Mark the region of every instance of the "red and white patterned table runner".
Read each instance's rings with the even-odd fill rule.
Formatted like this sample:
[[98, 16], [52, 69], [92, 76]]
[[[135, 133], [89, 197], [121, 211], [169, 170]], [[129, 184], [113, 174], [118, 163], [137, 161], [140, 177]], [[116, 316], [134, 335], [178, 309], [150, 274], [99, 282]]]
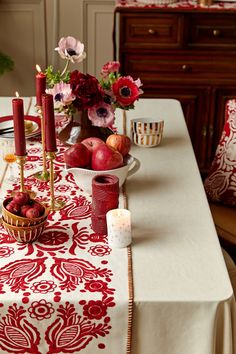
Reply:
[[[44, 354], [67, 353], [100, 353], [119, 354], [126, 353], [128, 318], [128, 262], [127, 249], [111, 249], [107, 243], [107, 237], [95, 234], [91, 228], [91, 196], [81, 191], [75, 183], [72, 175], [64, 170], [63, 154], [64, 146], [58, 146], [58, 151], [55, 163], [55, 168], [57, 175], [55, 182], [55, 196], [66, 202], [65, 207], [59, 211], [50, 213], [45, 230], [38, 240], [31, 244], [21, 244], [12, 239], [0, 225], [0, 353], [21, 353]], [[34, 190], [37, 194], [36, 199], [42, 202], [48, 202], [50, 198], [49, 183], [37, 181], [32, 175], [42, 169], [41, 146], [37, 138], [28, 142], [28, 155], [25, 167], [26, 187]], [[13, 188], [18, 189], [19, 185], [12, 185], [4, 183], [1, 192], [2, 198], [9, 194]], [[120, 197], [120, 207], [124, 206]]]
[[214, 9], [230, 9], [236, 9], [236, 2], [217, 1], [213, 1], [213, 4], [209, 7], [201, 7], [197, 1], [185, 0], [181, 1], [177, 1], [173, 3], [164, 5], [160, 3], [160, 4], [155, 3], [155, 2], [150, 0], [149, 4], [145, 1], [143, 2], [135, 0], [116, 0], [116, 7], [134, 7], [161, 8], [170, 8], [191, 9], [207, 9], [205, 8]]

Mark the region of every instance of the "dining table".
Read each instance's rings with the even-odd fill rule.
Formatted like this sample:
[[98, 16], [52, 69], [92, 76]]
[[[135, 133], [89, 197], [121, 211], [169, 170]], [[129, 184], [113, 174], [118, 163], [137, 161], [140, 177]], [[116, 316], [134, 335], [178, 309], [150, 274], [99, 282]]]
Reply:
[[[124, 186], [120, 189], [119, 207], [130, 209], [132, 224], [132, 244], [124, 248], [115, 248], [108, 244], [107, 235], [96, 234], [91, 227], [91, 195], [81, 189], [65, 166], [64, 152], [68, 147], [58, 140], [55, 164], [55, 197], [65, 204], [61, 210], [50, 210], [45, 230], [34, 243], [18, 243], [0, 225], [0, 353], [45, 354], [65, 353], [148, 354], [236, 354], [236, 316], [235, 298], [195, 157], [180, 102], [173, 99], [142, 98], [138, 100], [133, 110], [125, 111], [117, 109], [115, 113], [115, 124], [119, 133], [125, 133], [132, 138], [131, 119], [149, 118], [155, 121], [164, 120], [163, 138], [157, 147], [142, 147], [132, 144], [130, 153], [141, 163], [138, 171], [126, 179]], [[46, 205], [50, 200], [50, 188], [48, 182], [37, 181], [34, 174], [42, 169], [42, 148], [40, 132], [34, 135], [27, 138], [27, 155], [24, 169], [25, 187], [35, 192], [35, 198]], [[19, 187], [19, 182], [8, 182], [9, 168], [0, 185], [0, 203]], [[0, 97], [0, 125], [6, 116], [12, 115], [11, 97]], [[67, 123], [64, 116], [55, 118], [57, 132]], [[27, 114], [37, 117], [34, 97]], [[0, 157], [0, 181], [5, 169], [5, 162]], [[24, 97], [25, 111], [28, 106], [30, 97]], [[14, 172], [19, 175], [18, 166], [14, 162]]]

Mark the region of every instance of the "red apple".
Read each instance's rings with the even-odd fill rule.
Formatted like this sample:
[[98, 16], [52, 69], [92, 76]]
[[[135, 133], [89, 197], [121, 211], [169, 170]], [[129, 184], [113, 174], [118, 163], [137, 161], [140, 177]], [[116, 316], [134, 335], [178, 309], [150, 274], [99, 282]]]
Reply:
[[107, 138], [106, 143], [107, 144], [117, 150], [124, 156], [126, 156], [129, 152], [131, 148], [131, 140], [127, 135], [119, 134], [112, 134]]
[[90, 151], [84, 144], [80, 143], [76, 143], [64, 152], [64, 156], [67, 167], [81, 167], [83, 168], [90, 167], [91, 156], [91, 152]]
[[16, 201], [12, 200], [11, 202], [7, 204], [6, 209], [11, 213], [16, 214], [14, 215], [19, 215], [21, 210], [21, 206], [18, 204], [14, 202]]
[[94, 150], [92, 154], [92, 158], [91, 165], [93, 170], [100, 170], [98, 171], [108, 170], [120, 167], [123, 165], [123, 157], [121, 153], [106, 144], [99, 144]]
[[45, 210], [45, 209], [39, 202], [35, 201], [34, 202], [32, 206], [32, 207], [38, 209], [40, 214], [40, 215], [44, 215], [43, 214]]
[[36, 208], [33, 207], [29, 208], [26, 212], [26, 217], [31, 219], [32, 218], [38, 218], [40, 215], [39, 210]]
[[99, 138], [97, 137], [89, 137], [85, 139], [80, 142], [85, 145], [91, 152], [92, 153], [97, 146], [103, 144], [105, 144], [105, 142]]
[[13, 201], [16, 203], [20, 205], [23, 205], [28, 203], [30, 198], [28, 193], [24, 192], [17, 192], [14, 194]]
[[22, 217], [26, 217], [26, 213], [28, 209], [32, 208], [32, 206], [28, 204], [24, 205], [22, 205], [21, 208], [20, 214]]

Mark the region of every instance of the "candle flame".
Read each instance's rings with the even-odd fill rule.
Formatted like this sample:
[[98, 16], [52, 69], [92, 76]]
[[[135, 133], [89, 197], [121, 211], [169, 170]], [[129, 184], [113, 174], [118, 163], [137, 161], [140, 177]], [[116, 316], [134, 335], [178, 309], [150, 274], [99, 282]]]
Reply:
[[15, 95], [18, 99], [19, 98], [19, 94], [16, 90]]
[[36, 65], [36, 69], [38, 72], [39, 73], [42, 71], [40, 66], [37, 64]]

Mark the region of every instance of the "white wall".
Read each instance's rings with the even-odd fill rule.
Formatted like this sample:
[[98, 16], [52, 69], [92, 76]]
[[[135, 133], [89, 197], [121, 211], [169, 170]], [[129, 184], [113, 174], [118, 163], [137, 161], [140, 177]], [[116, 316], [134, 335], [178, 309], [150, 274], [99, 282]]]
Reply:
[[54, 50], [60, 37], [71, 35], [79, 39], [84, 42], [87, 54], [87, 59], [81, 64], [72, 67], [72, 69], [77, 69], [98, 76], [102, 65], [107, 61], [113, 59], [112, 39], [113, 23], [114, 0], [1, 0], [0, 5], [0, 50], [5, 53], [11, 56], [15, 63], [15, 68], [13, 72], [6, 73], [0, 77], [0, 96], [13, 96], [16, 90], [23, 96], [35, 94], [35, 63], [39, 64], [43, 70], [47, 65], [53, 64], [55, 68], [62, 68], [64, 64], [63, 61]]

